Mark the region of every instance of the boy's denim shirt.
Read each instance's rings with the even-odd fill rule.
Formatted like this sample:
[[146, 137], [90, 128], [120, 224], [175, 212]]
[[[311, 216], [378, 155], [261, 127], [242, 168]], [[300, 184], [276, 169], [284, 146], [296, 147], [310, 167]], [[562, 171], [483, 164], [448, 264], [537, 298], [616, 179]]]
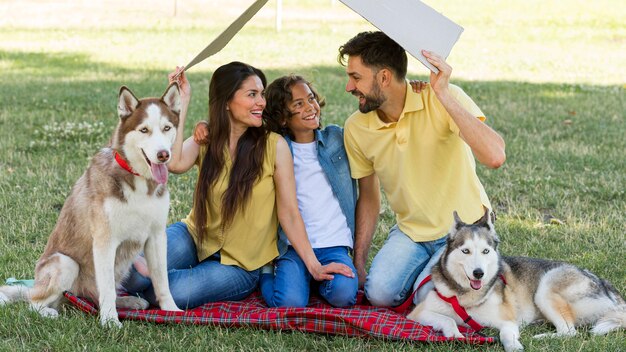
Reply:
[[[315, 131], [315, 139], [317, 142], [318, 157], [320, 165], [328, 179], [333, 192], [337, 198], [341, 209], [346, 219], [354, 240], [355, 226], [355, 214], [357, 195], [356, 180], [352, 179], [351, 177], [349, 164], [343, 141], [343, 129], [335, 125], [330, 125], [323, 129]], [[278, 249], [281, 256], [287, 251], [287, 246], [286, 236], [281, 227], [279, 227], [279, 234]], [[285, 138], [293, 155], [292, 142], [288, 135], [283, 138]]]

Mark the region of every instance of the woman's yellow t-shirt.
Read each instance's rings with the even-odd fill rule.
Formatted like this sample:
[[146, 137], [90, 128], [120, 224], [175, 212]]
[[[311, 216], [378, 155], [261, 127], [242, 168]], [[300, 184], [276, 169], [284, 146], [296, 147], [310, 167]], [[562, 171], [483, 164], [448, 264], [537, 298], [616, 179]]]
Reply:
[[[247, 270], [254, 270], [268, 263], [278, 255], [277, 244], [277, 236], [278, 222], [274, 178], [273, 180], [276, 156], [276, 147], [279, 135], [275, 133], [270, 133], [267, 138], [266, 149], [260, 178], [254, 185], [250, 196], [244, 208], [236, 213], [230, 226], [223, 231], [222, 226], [221, 205], [222, 197], [227, 188], [232, 168], [232, 161], [227, 153], [224, 168], [213, 188], [211, 199], [206, 199], [208, 212], [207, 236], [203, 241], [198, 241], [198, 236], [194, 223], [194, 210], [192, 209], [188, 216], [182, 220], [187, 226], [197, 246], [198, 260], [203, 260], [219, 251], [222, 264], [239, 266]], [[201, 146], [196, 164], [200, 167], [207, 150], [207, 146]]]

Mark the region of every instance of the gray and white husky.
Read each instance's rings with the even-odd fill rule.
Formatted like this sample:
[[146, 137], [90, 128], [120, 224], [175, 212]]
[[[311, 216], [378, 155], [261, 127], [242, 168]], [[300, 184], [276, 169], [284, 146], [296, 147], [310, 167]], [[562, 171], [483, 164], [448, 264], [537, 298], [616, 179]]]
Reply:
[[115, 306], [139, 309], [148, 307], [148, 302], [138, 297], [116, 297], [116, 287], [127, 276], [132, 260], [144, 250], [159, 306], [164, 310], [179, 311], [169, 291], [166, 263], [166, 225], [169, 208], [169, 195], [166, 184], [168, 176], [167, 165], [178, 126], [181, 103], [178, 85], [174, 83], [168, 87], [162, 97], [139, 99], [125, 86], [120, 89], [118, 104], [119, 123], [111, 139], [111, 145], [95, 155], [87, 169], [74, 186], [62, 209], [42, 255], [36, 265], [34, 287], [6, 286], [0, 287], [0, 304], [22, 300], [29, 300], [31, 308], [43, 316], [57, 317], [59, 304], [63, 302], [63, 292], [68, 290], [99, 303], [100, 321], [103, 326], [121, 326]]
[[[421, 300], [407, 318], [443, 332], [446, 337], [462, 337], [457, 325], [471, 326], [475, 323], [499, 329], [500, 340], [506, 351], [515, 351], [524, 349], [519, 340], [519, 328], [525, 324], [546, 319], [556, 327], [556, 333], [544, 334], [534, 337], [563, 336], [572, 336], [576, 334], [576, 326], [593, 324], [592, 334], [604, 334], [626, 326], [626, 302], [611, 284], [588, 271], [566, 263], [525, 257], [501, 257], [498, 252], [499, 241], [488, 209], [475, 224], [465, 224], [454, 211], [454, 222], [448, 235], [447, 246], [437, 263], [433, 266], [431, 275], [433, 287], [423, 286], [418, 293]], [[464, 308], [464, 319], [460, 318], [457, 306]], [[448, 301], [452, 301], [454, 296], [458, 302], [456, 309]]]

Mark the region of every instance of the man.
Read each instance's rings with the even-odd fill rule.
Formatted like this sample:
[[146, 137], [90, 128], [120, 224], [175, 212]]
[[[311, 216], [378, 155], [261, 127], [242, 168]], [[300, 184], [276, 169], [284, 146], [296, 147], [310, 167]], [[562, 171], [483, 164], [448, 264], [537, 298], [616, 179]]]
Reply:
[[[445, 244], [445, 236], [452, 222], [452, 214], [455, 209], [463, 219], [479, 219], [484, 213], [483, 206], [492, 207], [476, 174], [474, 157], [488, 168], [499, 168], [505, 162], [505, 142], [497, 133], [484, 123], [484, 115], [477, 105], [458, 87], [448, 83], [452, 69], [440, 56], [425, 50], [422, 55], [441, 72], [430, 74], [430, 85], [418, 93], [413, 92], [406, 80], [407, 58], [405, 50], [382, 32], [362, 32], [339, 48], [339, 62], [346, 67], [348, 78], [346, 91], [359, 98], [359, 111], [350, 116], [345, 124], [344, 139], [353, 178], [358, 179], [359, 191], [356, 213], [356, 231], [354, 260], [360, 282], [370, 303], [380, 306], [398, 306], [409, 296], [416, 278], [436, 251]], [[365, 266], [376, 225], [380, 204], [379, 181], [398, 222], [391, 230], [385, 243], [374, 258], [368, 276]]]

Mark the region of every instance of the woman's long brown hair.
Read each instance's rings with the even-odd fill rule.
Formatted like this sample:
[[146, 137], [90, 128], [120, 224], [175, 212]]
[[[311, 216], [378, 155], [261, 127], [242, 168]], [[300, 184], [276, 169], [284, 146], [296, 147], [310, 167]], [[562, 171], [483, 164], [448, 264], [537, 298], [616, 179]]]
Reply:
[[[208, 149], [202, 161], [194, 196], [195, 226], [200, 244], [206, 237], [208, 218], [207, 200], [214, 196], [212, 190], [224, 168], [225, 162], [225, 154], [229, 144], [231, 126], [227, 106], [243, 83], [249, 76], [259, 76], [265, 88], [266, 78], [262, 71], [251, 66], [240, 62], [232, 62], [218, 68], [211, 78], [209, 90]], [[227, 189], [221, 200], [222, 207], [221, 211], [222, 219], [221, 227], [224, 231], [231, 223], [237, 211], [244, 209], [246, 202], [249, 198], [254, 184], [261, 174], [268, 132], [264, 126], [259, 127], [249, 127], [239, 139]]]

